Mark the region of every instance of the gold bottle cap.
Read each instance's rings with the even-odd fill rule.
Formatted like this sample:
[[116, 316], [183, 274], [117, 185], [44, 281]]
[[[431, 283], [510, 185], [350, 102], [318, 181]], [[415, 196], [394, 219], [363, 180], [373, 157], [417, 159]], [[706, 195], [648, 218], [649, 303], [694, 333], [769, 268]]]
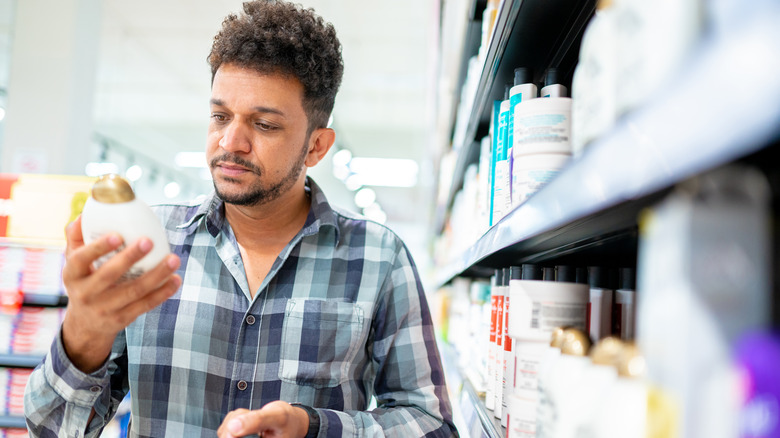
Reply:
[[598, 342], [592, 349], [590, 353], [592, 364], [612, 366], [617, 366], [620, 354], [624, 346], [623, 342], [619, 337], [613, 336], [609, 336]]
[[564, 326], [560, 327], [557, 327], [553, 329], [551, 336], [550, 346], [560, 349], [564, 339], [564, 333], [566, 329], [571, 327]]
[[636, 378], [644, 376], [646, 366], [644, 357], [641, 355], [639, 350], [635, 343], [631, 342], [625, 342], [618, 359], [618, 374], [623, 377]]
[[129, 202], [135, 199], [134, 193], [129, 183], [124, 179], [118, 175], [114, 174], [105, 174], [98, 179], [93, 185], [91, 193], [93, 198], [97, 201], [103, 203], [120, 203]]
[[564, 339], [561, 345], [561, 353], [564, 354], [578, 356], [586, 356], [590, 347], [591, 342], [587, 334], [578, 329], [572, 328], [564, 329]]

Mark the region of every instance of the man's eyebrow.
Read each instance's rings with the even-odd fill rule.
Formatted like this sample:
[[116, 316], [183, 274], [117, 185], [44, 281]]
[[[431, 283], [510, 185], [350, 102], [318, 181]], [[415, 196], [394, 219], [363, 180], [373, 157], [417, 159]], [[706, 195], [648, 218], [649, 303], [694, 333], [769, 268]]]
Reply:
[[[271, 113], [280, 115], [285, 116], [284, 112], [276, 108], [270, 107], [261, 106], [257, 106], [252, 108], [255, 112], [264, 113]], [[213, 98], [209, 100], [211, 105], [221, 106], [225, 106], [224, 102], [221, 99]]]

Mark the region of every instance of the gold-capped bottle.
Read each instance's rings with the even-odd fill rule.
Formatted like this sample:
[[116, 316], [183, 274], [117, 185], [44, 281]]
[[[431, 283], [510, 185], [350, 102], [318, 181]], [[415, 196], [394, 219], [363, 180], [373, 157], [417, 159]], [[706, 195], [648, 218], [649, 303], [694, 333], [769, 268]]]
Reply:
[[160, 263], [166, 255], [170, 253], [170, 249], [165, 232], [159, 220], [148, 206], [136, 197], [129, 183], [118, 175], [108, 174], [100, 177], [92, 187], [91, 195], [86, 202], [81, 216], [81, 225], [84, 241], [87, 244], [108, 233], [117, 233], [123, 238], [123, 245], [117, 250], [100, 258], [95, 263], [97, 268], [126, 245], [130, 245], [141, 237], [148, 237], [153, 242], [153, 249], [145, 256], [131, 267], [129, 271], [123, 275], [121, 281], [137, 278]]

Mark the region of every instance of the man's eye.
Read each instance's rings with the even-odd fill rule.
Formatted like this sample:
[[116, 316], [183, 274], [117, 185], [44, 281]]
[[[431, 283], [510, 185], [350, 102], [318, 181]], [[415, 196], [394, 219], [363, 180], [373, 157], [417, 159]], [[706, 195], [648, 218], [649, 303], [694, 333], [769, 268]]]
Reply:
[[223, 122], [227, 119], [226, 118], [223, 114], [213, 114], [212, 113], [211, 118], [218, 122]]
[[265, 131], [269, 131], [277, 129], [275, 126], [266, 123], [260, 122], [258, 122], [255, 124], [260, 130]]

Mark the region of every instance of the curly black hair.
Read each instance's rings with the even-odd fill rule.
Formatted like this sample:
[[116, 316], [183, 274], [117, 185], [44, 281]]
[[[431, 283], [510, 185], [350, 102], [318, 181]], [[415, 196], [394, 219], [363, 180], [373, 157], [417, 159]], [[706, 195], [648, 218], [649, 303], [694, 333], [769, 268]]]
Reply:
[[326, 23], [311, 9], [279, 0], [255, 0], [243, 3], [243, 15], [230, 14], [224, 20], [220, 32], [215, 36], [210, 54], [207, 59], [212, 70], [212, 82], [219, 67], [224, 64], [231, 64], [265, 73], [279, 73], [292, 75], [302, 83], [304, 91], [303, 106], [308, 118], [309, 133], [314, 129], [326, 127], [335, 102], [335, 98], [343, 76], [343, 62], [341, 54], [341, 45], [332, 24]]

